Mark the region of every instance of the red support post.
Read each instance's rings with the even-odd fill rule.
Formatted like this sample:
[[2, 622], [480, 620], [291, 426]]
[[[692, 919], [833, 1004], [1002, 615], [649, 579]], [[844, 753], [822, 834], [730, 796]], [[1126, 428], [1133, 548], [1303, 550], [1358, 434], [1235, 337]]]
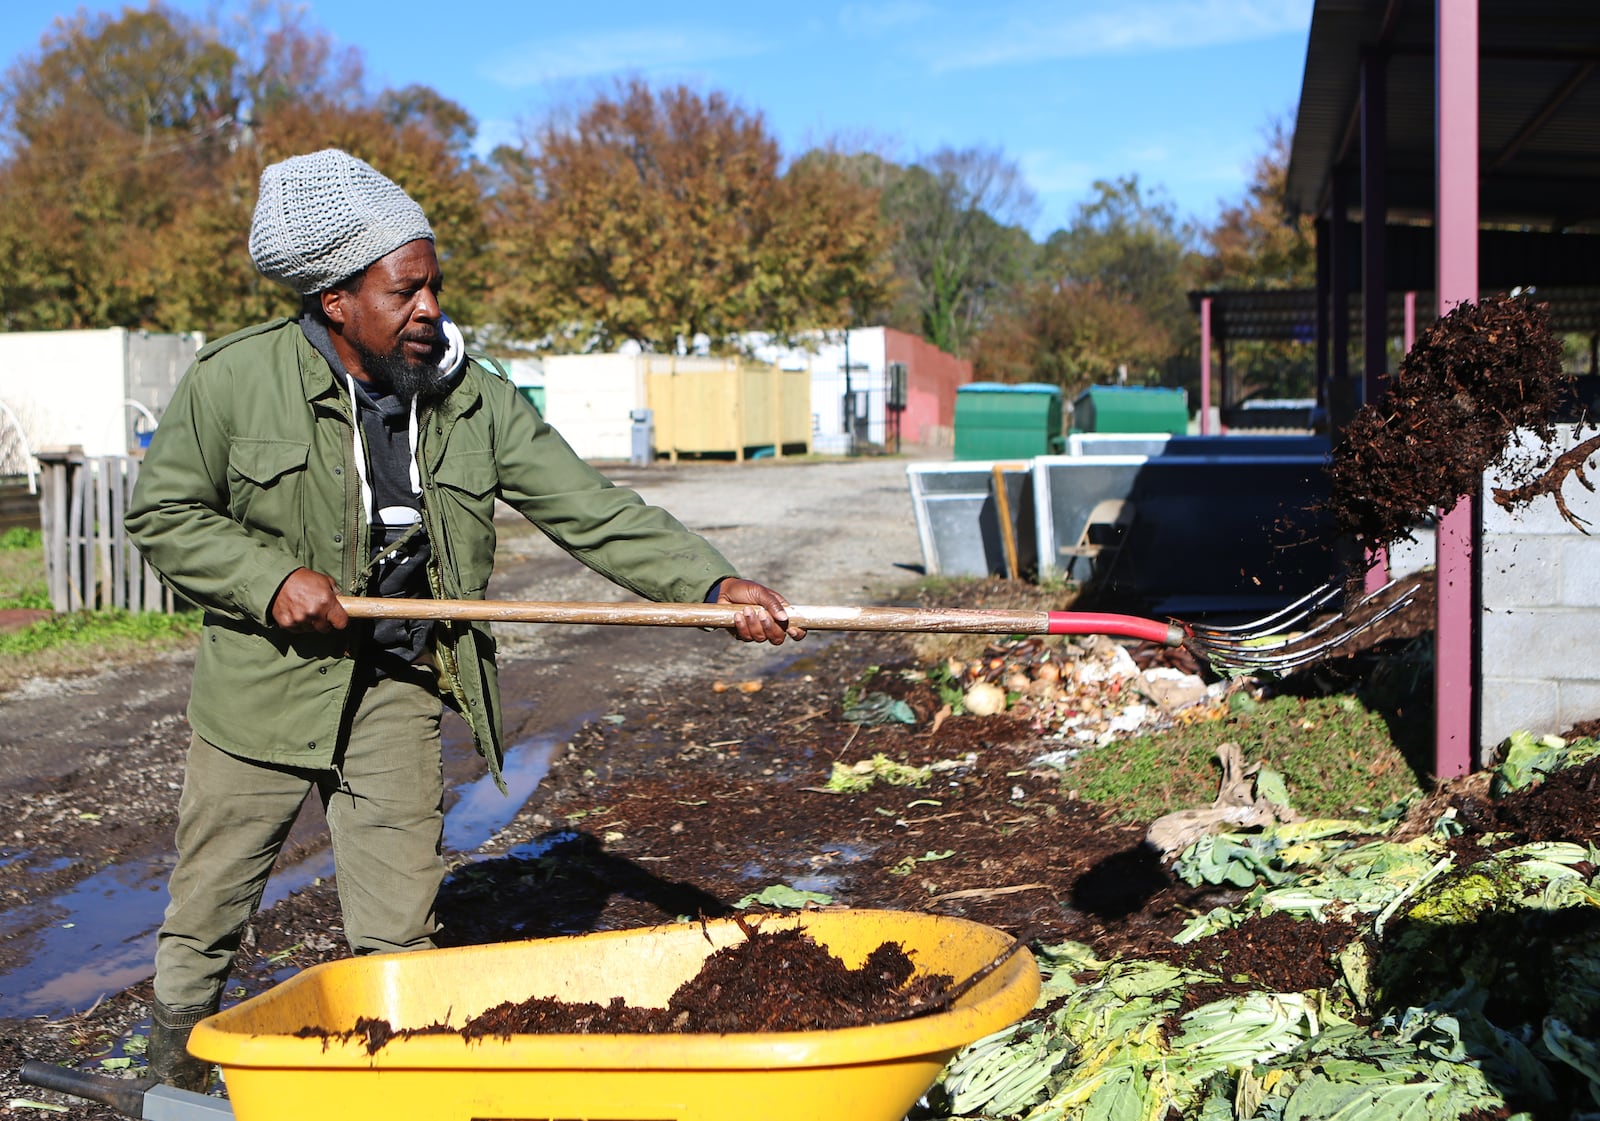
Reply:
[[[1478, 0], [1435, 0], [1436, 56], [1436, 215], [1438, 312], [1442, 315], [1459, 303], [1478, 299], [1479, 151]], [[1475, 674], [1478, 642], [1475, 544], [1477, 525], [1475, 503], [1464, 497], [1440, 517], [1437, 529], [1437, 613], [1435, 675], [1435, 777], [1445, 779], [1468, 773], [1474, 765], [1477, 702]]]

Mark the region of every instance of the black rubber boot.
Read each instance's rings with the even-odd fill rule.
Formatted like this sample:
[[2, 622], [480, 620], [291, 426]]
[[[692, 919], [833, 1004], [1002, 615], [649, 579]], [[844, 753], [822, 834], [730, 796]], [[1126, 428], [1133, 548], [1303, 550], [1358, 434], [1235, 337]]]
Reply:
[[210, 1082], [212, 1064], [189, 1055], [186, 1045], [193, 1028], [200, 1021], [215, 1013], [215, 1008], [177, 1014], [156, 1000], [152, 1007], [152, 1016], [147, 1053], [149, 1075], [161, 1082], [178, 1089], [205, 1094]]

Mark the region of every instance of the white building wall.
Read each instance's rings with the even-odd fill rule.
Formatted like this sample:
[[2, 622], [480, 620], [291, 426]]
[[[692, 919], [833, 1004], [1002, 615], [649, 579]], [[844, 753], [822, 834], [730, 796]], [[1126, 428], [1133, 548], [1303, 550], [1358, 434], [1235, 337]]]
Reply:
[[123, 434], [125, 329], [109, 330], [11, 333], [0, 336], [0, 397], [19, 421], [34, 451], [78, 445], [89, 455], [126, 454]]
[[[1587, 535], [1563, 519], [1552, 496], [1543, 496], [1511, 513], [1493, 501], [1493, 488], [1510, 485], [1493, 470], [1485, 475], [1482, 523], [1481, 589], [1482, 597], [1481, 761], [1487, 763], [1499, 743], [1513, 731], [1524, 730], [1539, 735], [1559, 733], [1580, 722], [1600, 717], [1600, 658], [1595, 657], [1596, 635], [1600, 633], [1600, 538]], [[1591, 526], [1600, 523], [1600, 496], [1569, 476], [1562, 495], [1571, 512]], [[1599, 433], [1600, 429], [1561, 425], [1556, 448], [1566, 450]]]
[[158, 419], [180, 377], [204, 341], [199, 334], [151, 334], [114, 329], [0, 333], [0, 398], [18, 419], [33, 451], [79, 446], [89, 456], [125, 455], [136, 446], [136, 432], [148, 432], [151, 426], [145, 413]]
[[159, 422], [178, 384], [193, 362], [195, 354], [206, 344], [201, 333], [150, 333], [135, 331], [127, 335], [124, 388], [128, 404], [124, 408], [125, 438], [128, 448], [147, 445], [152, 428], [151, 417]]
[[[883, 327], [858, 328], [848, 332], [848, 343], [842, 334], [819, 340], [810, 348], [781, 347], [770, 344], [755, 345], [752, 352], [757, 361], [776, 362], [784, 369], [809, 369], [811, 377], [811, 404], [814, 451], [824, 454], [846, 454], [852, 450], [852, 443], [886, 444], [886, 336]], [[846, 422], [846, 385], [851, 396], [851, 423]]]
[[616, 354], [550, 356], [543, 358], [546, 420], [555, 427], [582, 458], [590, 460], [629, 460], [632, 437], [631, 411], [647, 407], [643, 362], [637, 356]]

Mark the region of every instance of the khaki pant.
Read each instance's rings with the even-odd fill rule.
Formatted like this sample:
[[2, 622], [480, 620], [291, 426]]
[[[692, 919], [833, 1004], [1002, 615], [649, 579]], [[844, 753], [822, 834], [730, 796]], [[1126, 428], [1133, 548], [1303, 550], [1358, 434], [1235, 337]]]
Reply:
[[171, 896], [157, 944], [155, 996], [176, 1012], [216, 1008], [245, 928], [260, 902], [272, 867], [308, 792], [318, 792], [329, 826], [346, 938], [354, 954], [430, 949], [436, 930], [435, 897], [444, 874], [442, 854], [443, 794], [439, 696], [429, 674], [414, 681], [384, 679], [357, 691], [346, 741], [331, 770], [311, 770], [259, 763], [232, 756], [196, 736], [191, 739], [176, 838], [178, 858], [169, 886]]

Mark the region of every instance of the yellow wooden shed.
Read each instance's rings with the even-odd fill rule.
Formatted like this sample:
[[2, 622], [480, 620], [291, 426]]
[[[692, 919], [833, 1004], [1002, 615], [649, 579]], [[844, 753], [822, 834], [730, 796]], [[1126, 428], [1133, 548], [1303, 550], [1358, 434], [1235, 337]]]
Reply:
[[680, 454], [732, 454], [738, 460], [761, 455], [808, 454], [811, 449], [812, 424], [809, 370], [785, 370], [774, 364], [753, 364], [735, 359], [645, 355], [647, 407], [653, 411], [656, 451], [675, 462]]

